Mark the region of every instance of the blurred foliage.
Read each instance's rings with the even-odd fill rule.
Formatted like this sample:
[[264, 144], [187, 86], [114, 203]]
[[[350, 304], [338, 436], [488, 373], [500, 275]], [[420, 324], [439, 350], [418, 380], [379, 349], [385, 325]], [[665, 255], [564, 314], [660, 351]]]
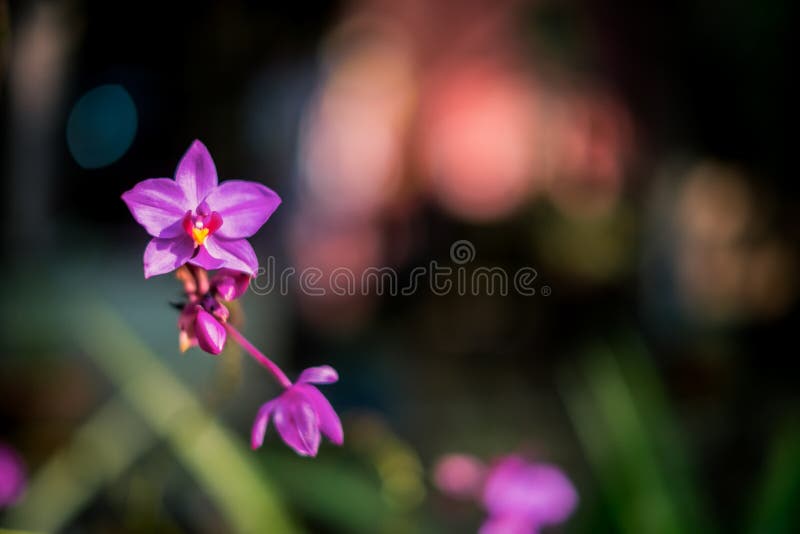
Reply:
[[119, 394], [97, 409], [87, 422], [77, 429], [64, 449], [54, 454], [33, 479], [23, 504], [12, 510], [8, 518], [9, 524], [48, 531], [62, 530], [92, 497], [119, 476], [159, 439], [166, 439], [175, 453], [223, 511], [236, 532], [293, 532], [296, 528], [267, 476], [279, 479], [287, 497], [313, 520], [339, 527], [346, 532], [373, 532], [376, 524], [392, 522], [385, 512], [388, 505], [376, 490], [374, 478], [357, 475], [323, 459], [315, 462], [282, 454], [253, 454], [241, 438], [233, 436], [206, 412], [194, 395], [141, 343], [108, 305], [69, 298], [82, 312], [78, 315], [62, 315], [63, 309], [42, 320], [53, 323], [52, 339], [58, 339], [61, 351], [75, 342], [117, 384]]
[[797, 512], [797, 504], [800, 500], [800, 423], [796, 418], [792, 418], [776, 430], [766, 457], [766, 471], [760, 492], [754, 499], [753, 517], [749, 524], [748, 532], [755, 534], [779, 534], [797, 532], [800, 528], [800, 516]]
[[710, 526], [701, 514], [702, 506], [687, 460], [685, 449], [657, 376], [643, 351], [639, 346], [628, 341], [620, 350], [597, 345], [589, 349], [584, 362], [575, 372], [565, 371], [563, 379], [563, 395], [577, 432], [600, 486], [600, 490], [611, 506], [611, 513], [620, 532], [632, 533], [645, 532], [661, 533], [712, 532]]

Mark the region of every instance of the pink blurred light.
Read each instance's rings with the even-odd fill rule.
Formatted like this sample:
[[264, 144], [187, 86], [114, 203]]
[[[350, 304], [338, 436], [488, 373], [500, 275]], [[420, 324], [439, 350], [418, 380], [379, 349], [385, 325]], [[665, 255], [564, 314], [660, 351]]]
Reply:
[[357, 328], [370, 316], [374, 307], [373, 300], [357, 286], [355, 291], [345, 291], [351, 279], [358, 285], [366, 268], [381, 265], [383, 241], [379, 229], [365, 221], [357, 221], [350, 219], [329, 219], [302, 213], [294, 220], [290, 234], [290, 251], [297, 276], [307, 269], [318, 269], [321, 274], [319, 280], [314, 282], [313, 286], [322, 290], [325, 294], [317, 295], [298, 286], [299, 279], [295, 280], [300, 311], [308, 320], [320, 326], [348, 330]]
[[486, 468], [480, 460], [470, 455], [453, 453], [445, 455], [439, 459], [434, 468], [434, 481], [438, 489], [450, 497], [461, 498], [476, 498], [480, 493], [486, 473]]
[[432, 195], [450, 212], [466, 219], [480, 221], [503, 217], [527, 201], [533, 189], [535, 164], [537, 156], [536, 128], [537, 124], [537, 101], [533, 83], [529, 78], [500, 65], [490, 63], [466, 62], [445, 69], [437, 76], [425, 94], [420, 121], [423, 164], [427, 174]]
[[399, 191], [402, 177], [405, 137], [414, 95], [413, 63], [406, 43], [402, 38], [383, 28], [371, 28], [374, 22], [366, 21], [362, 27], [357, 21], [345, 26], [335, 40], [338, 48], [330, 54], [332, 62], [330, 76], [319, 90], [306, 112], [301, 133], [301, 169], [307, 198], [329, 213], [356, 216], [374, 213], [387, 205]]
[[613, 97], [588, 89], [584, 94], [574, 95], [554, 104], [547, 153], [547, 159], [551, 173], [549, 192], [552, 199], [562, 210], [571, 215], [588, 216], [604, 214], [615, 206], [621, 192], [626, 165], [632, 156], [633, 132], [632, 120], [626, 108]]

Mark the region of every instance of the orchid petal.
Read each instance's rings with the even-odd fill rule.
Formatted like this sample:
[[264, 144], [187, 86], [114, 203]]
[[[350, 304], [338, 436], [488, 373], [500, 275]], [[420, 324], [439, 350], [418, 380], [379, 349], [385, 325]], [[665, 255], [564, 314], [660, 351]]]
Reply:
[[175, 181], [183, 190], [190, 205], [190, 209], [194, 210], [217, 185], [218, 179], [214, 162], [208, 150], [201, 141], [195, 140], [181, 159], [176, 170]]
[[298, 383], [330, 384], [338, 381], [338, 373], [334, 368], [328, 365], [322, 365], [324, 366], [311, 367], [304, 370], [300, 375], [297, 380]]
[[262, 405], [258, 412], [253, 425], [251, 433], [251, 448], [254, 450], [262, 446], [267, 428], [269, 419], [279, 399], [274, 399]]
[[500, 461], [490, 472], [484, 488], [483, 503], [491, 515], [525, 517], [539, 525], [555, 524], [564, 521], [572, 512], [577, 505], [578, 495], [573, 485], [560, 469], [548, 464], [531, 464], [517, 456], [509, 456]]
[[337, 445], [342, 445], [344, 438], [342, 426], [340, 419], [328, 400], [315, 386], [308, 384], [301, 384], [294, 387], [303, 392], [317, 413], [318, 422], [320, 431], [333, 443]]
[[[224, 267], [243, 272], [251, 276], [255, 275], [258, 268], [258, 261], [254, 250], [247, 240], [243, 239], [231, 240], [219, 239], [215, 235], [207, 238], [203, 246], [211, 257], [222, 262], [218, 267]], [[192, 264], [199, 264], [193, 260]]]
[[140, 182], [130, 190], [123, 193], [122, 199], [128, 207], [135, 220], [153, 237], [169, 238], [179, 236], [182, 232], [181, 221], [187, 210], [191, 209], [183, 190], [175, 181], [167, 178], [154, 178]]
[[529, 486], [528, 505], [531, 515], [539, 525], [551, 525], [563, 522], [573, 513], [578, 501], [578, 495], [576, 489], [560, 469], [555, 466], [546, 464], [534, 464], [529, 467], [526, 474]]
[[[219, 259], [211, 257], [204, 246], [202, 246], [197, 249], [197, 253], [191, 259], [189, 263], [200, 267], [207, 270], [215, 270], [221, 268], [225, 262]], [[209, 241], [206, 238], [206, 243]]]
[[317, 413], [310, 403], [302, 396], [290, 390], [282, 395], [281, 400], [274, 412], [274, 422], [277, 430], [284, 442], [302, 456], [316, 456], [320, 442], [320, 434]]
[[[492, 467], [484, 486], [483, 497], [483, 503], [486, 509], [493, 515], [507, 515], [507, 513], [524, 509], [524, 501], [520, 502], [520, 493], [524, 494], [524, 472], [528, 465], [526, 461], [517, 455], [511, 455], [503, 458]], [[523, 485], [523, 491], [518, 490]]]
[[192, 240], [189, 236], [184, 235], [174, 238], [153, 238], [146, 247], [144, 255], [144, 268], [145, 278], [149, 278], [153, 276], [166, 273], [176, 269], [188, 261], [191, 257], [194, 251], [194, 244]]
[[223, 222], [217, 233], [223, 238], [234, 239], [250, 237], [264, 224], [281, 203], [280, 197], [273, 191], [260, 183], [238, 180], [227, 180], [211, 191], [205, 199], [211, 209], [217, 212], [222, 216]]

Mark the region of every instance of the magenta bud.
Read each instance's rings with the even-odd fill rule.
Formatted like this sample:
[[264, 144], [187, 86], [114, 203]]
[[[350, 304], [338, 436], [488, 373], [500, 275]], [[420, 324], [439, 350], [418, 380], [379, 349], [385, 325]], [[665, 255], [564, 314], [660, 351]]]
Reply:
[[226, 339], [226, 331], [223, 325], [209, 313], [202, 309], [198, 309], [194, 327], [196, 337], [200, 348], [209, 353], [216, 355], [221, 353], [224, 347]]
[[250, 282], [250, 275], [245, 273], [228, 269], [221, 269], [214, 277], [212, 284], [218, 296], [226, 301], [231, 301], [241, 296], [246, 292]]

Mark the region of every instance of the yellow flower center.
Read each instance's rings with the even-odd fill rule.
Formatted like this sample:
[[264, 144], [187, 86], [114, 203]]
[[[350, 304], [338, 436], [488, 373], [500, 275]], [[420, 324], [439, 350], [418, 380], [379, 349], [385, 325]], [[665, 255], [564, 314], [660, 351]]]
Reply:
[[219, 213], [213, 211], [209, 213], [206, 208], [202, 214], [195, 214], [191, 211], [187, 211], [182, 222], [183, 228], [186, 233], [193, 241], [195, 247], [203, 246], [210, 235], [211, 235], [222, 226], [223, 222], [222, 218]]
[[192, 228], [192, 236], [194, 240], [197, 245], [203, 245], [209, 233], [209, 228], [198, 228], [194, 227], [196, 228]]

